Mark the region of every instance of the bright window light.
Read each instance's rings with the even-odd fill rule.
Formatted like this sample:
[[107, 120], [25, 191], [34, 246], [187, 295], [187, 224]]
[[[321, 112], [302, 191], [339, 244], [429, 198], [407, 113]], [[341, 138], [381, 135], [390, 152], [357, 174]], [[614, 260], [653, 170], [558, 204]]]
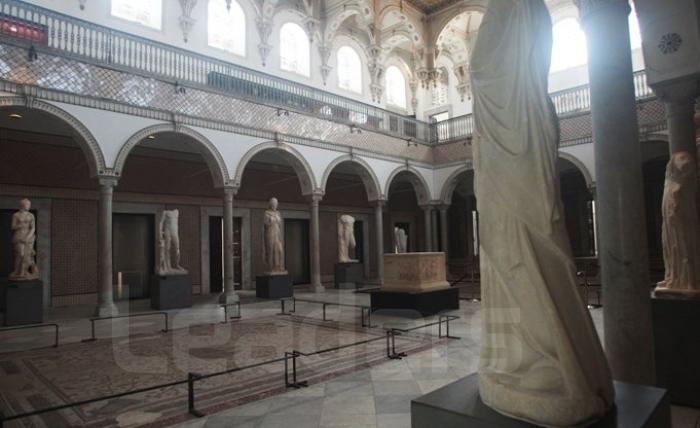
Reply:
[[239, 55], [244, 56], [246, 52], [246, 17], [244, 12], [239, 3], [235, 0], [231, 1], [229, 10], [225, 0], [209, 0], [208, 7], [208, 42], [210, 46], [220, 49]]
[[162, 26], [162, 0], [111, 0], [111, 15], [117, 17], [141, 24], [152, 28], [160, 30]]

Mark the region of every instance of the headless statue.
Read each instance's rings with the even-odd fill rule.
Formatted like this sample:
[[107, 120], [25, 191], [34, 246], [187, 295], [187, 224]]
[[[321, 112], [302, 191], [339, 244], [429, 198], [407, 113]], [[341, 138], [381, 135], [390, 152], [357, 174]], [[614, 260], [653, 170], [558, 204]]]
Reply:
[[343, 215], [338, 218], [338, 236], [339, 262], [344, 263], [357, 262], [357, 260], [351, 258], [350, 254], [356, 249], [356, 243], [354, 235], [354, 226], [355, 218], [349, 215]]
[[274, 197], [269, 200], [269, 208], [265, 211], [264, 218], [264, 234], [263, 257], [267, 270], [266, 275], [283, 275], [288, 273], [285, 269], [284, 252], [282, 234], [282, 228], [283, 220], [278, 209], [278, 200]]
[[188, 273], [180, 264], [180, 255], [179, 228], [178, 224], [179, 220], [179, 210], [175, 209], [173, 210], [163, 210], [159, 227], [160, 235], [159, 243], [160, 249], [160, 263], [158, 271], [158, 275], [182, 275]]
[[552, 21], [544, 0], [500, 0], [490, 2], [477, 37], [470, 64], [473, 89], [476, 132], [474, 154], [476, 195], [479, 202], [482, 292], [482, 335], [479, 371], [479, 393], [484, 403], [502, 414], [543, 426], [578, 426], [603, 417], [615, 403], [610, 371], [590, 315], [579, 294], [559, 193], [556, 163], [558, 147], [558, 121], [547, 91], [552, 42]]
[[36, 225], [35, 216], [29, 211], [31, 207], [31, 202], [27, 199], [20, 200], [20, 210], [13, 214], [11, 225], [14, 262], [14, 267], [13, 271], [9, 276], [10, 280], [21, 281], [33, 280], [39, 278], [39, 270], [35, 258]]
[[395, 227], [394, 229], [395, 253], [400, 254], [407, 253], [407, 235], [403, 228]]
[[675, 294], [690, 297], [700, 298], [700, 246], [696, 195], [697, 189], [697, 166], [694, 158], [689, 152], [679, 152], [672, 155], [667, 167], [662, 206], [663, 221], [662, 238], [665, 269], [665, 277], [663, 281], [659, 282], [655, 291], [658, 294]]

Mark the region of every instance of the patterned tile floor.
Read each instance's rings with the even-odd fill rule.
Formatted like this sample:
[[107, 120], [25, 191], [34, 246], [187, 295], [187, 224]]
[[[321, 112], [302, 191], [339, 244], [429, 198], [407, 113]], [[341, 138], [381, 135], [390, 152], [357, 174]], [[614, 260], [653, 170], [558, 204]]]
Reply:
[[[353, 427], [404, 428], [410, 427], [410, 400], [433, 390], [475, 371], [477, 367], [480, 330], [478, 303], [462, 301], [461, 309], [454, 313], [462, 318], [451, 323], [451, 333], [461, 338], [409, 356], [401, 360], [392, 360], [378, 366], [334, 379], [328, 382], [276, 396], [183, 423], [179, 428], [203, 428], [234, 427], [239, 428], [304, 427], [325, 428]], [[90, 336], [90, 324], [84, 319], [91, 315], [92, 308], [52, 309], [46, 321], [61, 323], [61, 343], [78, 341]], [[172, 328], [182, 327], [195, 322], [202, 323], [220, 321], [224, 317], [213, 298], [198, 298], [194, 307], [186, 310], [170, 311]], [[369, 295], [329, 290], [322, 295], [298, 292], [296, 297], [333, 302], [368, 304]], [[257, 301], [244, 293], [242, 314], [244, 318], [278, 313], [281, 307], [277, 301]], [[0, 339], [2, 351], [45, 345], [51, 341], [50, 336], [23, 337], [7, 335]], [[700, 428], [700, 409], [673, 407], [673, 428]], [[387, 315], [373, 316], [373, 324], [388, 327], [406, 327], [423, 324], [426, 320], [401, 318]], [[351, 308], [328, 307], [328, 318], [359, 323], [359, 310]], [[140, 318], [131, 323], [131, 332], [151, 331], [160, 327], [157, 319]], [[297, 303], [297, 315], [322, 318], [321, 305]], [[135, 302], [128, 308], [122, 305], [119, 310], [136, 312], [148, 310], [146, 302]], [[599, 331], [602, 325], [602, 309], [596, 309], [591, 312]], [[106, 328], [98, 326], [97, 335], [105, 334]], [[437, 326], [429, 331], [437, 336]]]

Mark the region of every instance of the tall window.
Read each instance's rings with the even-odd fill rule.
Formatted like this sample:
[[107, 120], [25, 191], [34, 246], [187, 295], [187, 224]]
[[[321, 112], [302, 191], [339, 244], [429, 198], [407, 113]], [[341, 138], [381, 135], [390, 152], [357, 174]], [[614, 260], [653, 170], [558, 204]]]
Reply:
[[362, 65], [361, 60], [355, 49], [348, 46], [343, 46], [337, 50], [337, 62], [338, 84], [339, 88], [362, 94]]
[[448, 92], [447, 83], [441, 80], [435, 82], [431, 87], [431, 104], [434, 106], [441, 106], [447, 104], [447, 100]]
[[552, 53], [551, 72], [555, 72], [582, 65], [587, 64], [587, 47], [585, 35], [576, 19], [572, 18], [567, 18], [556, 23], [553, 27], [553, 44]]
[[404, 75], [398, 67], [394, 66], [388, 66], [385, 77], [386, 95], [387, 104], [399, 107], [406, 109], [407, 105], [406, 87], [406, 83]]
[[299, 25], [290, 22], [283, 25], [280, 30], [280, 65], [281, 69], [289, 71], [306, 76], [310, 76], [310, 50], [308, 37], [305, 31]]
[[162, 0], [111, 0], [111, 15], [117, 17], [138, 23], [142, 25], [160, 30], [162, 26]]
[[239, 3], [234, 0], [230, 2], [230, 11], [227, 7], [226, 0], [209, 0], [208, 5], [208, 42], [210, 46], [240, 55], [245, 55], [246, 51], [246, 19], [245, 14]]

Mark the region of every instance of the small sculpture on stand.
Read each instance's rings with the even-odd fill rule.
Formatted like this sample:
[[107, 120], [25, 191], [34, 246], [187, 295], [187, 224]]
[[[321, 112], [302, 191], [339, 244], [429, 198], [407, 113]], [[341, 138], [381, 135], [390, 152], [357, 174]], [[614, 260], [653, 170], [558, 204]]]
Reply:
[[12, 235], [12, 241], [14, 257], [14, 268], [8, 279], [15, 281], [25, 281], [34, 280], [39, 278], [39, 270], [35, 259], [36, 253], [35, 247], [36, 237], [36, 225], [35, 216], [30, 212], [31, 204], [30, 200], [25, 198], [20, 201], [20, 210], [13, 214], [11, 225]]
[[264, 218], [264, 234], [263, 257], [267, 270], [265, 275], [285, 275], [288, 273], [285, 268], [285, 260], [282, 233], [283, 220], [278, 209], [278, 200], [274, 197], [269, 200], [269, 208], [265, 211]]
[[159, 228], [159, 242], [160, 258], [157, 273], [162, 276], [171, 275], [184, 275], [188, 273], [180, 264], [180, 254], [179, 231], [179, 210], [175, 209], [173, 210], [164, 210], [162, 213]]
[[341, 215], [338, 219], [338, 239], [339, 261], [341, 263], [350, 263], [357, 262], [357, 260], [351, 258], [350, 255], [356, 249], [356, 243], [354, 235], [354, 228], [355, 218], [349, 215]]
[[395, 253], [400, 254], [407, 253], [407, 234], [402, 228], [396, 227], [394, 229]]
[[658, 283], [655, 291], [656, 295], [676, 295], [686, 297], [700, 298], [700, 245], [700, 233], [698, 227], [698, 217], [696, 196], [697, 188], [697, 167], [693, 155], [687, 152], [679, 152], [672, 155], [667, 167], [662, 206], [663, 221], [662, 238], [665, 269], [665, 279]]

